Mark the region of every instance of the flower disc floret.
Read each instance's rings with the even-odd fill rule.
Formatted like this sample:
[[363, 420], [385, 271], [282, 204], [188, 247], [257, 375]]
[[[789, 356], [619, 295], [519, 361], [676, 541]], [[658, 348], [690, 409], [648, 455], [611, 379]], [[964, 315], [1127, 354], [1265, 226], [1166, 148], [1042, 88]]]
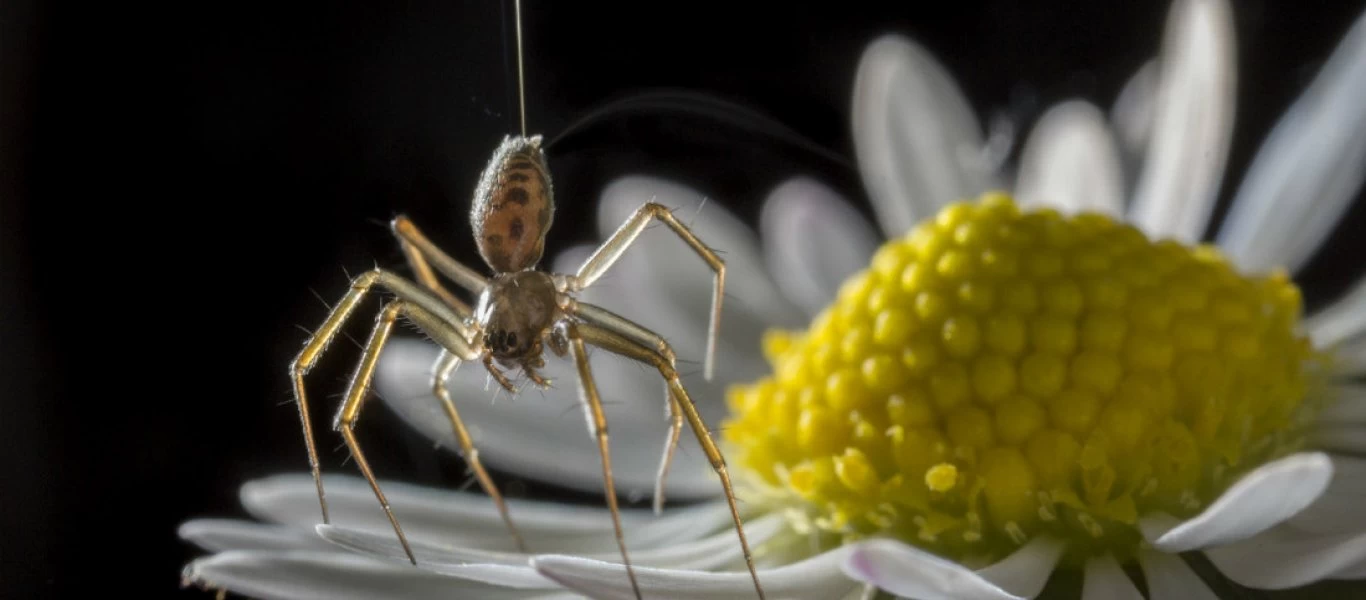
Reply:
[[1243, 472], [1298, 448], [1318, 356], [1298, 330], [1300, 293], [1282, 272], [1253, 277], [1240, 275], [1212, 248], [1151, 241], [1135, 228], [1092, 213], [1066, 217], [1048, 209], [1022, 212], [1008, 196], [990, 193], [974, 202], [954, 204], [878, 250], [869, 267], [847, 279], [834, 302], [804, 332], [769, 332], [764, 348], [775, 375], [728, 390], [733, 417], [724, 430], [733, 460], [776, 494], [803, 529], [818, 531], [831, 544], [872, 535], [890, 535], [957, 559], [997, 559], [1042, 533], [1067, 539], [1073, 561], [1101, 552], [1129, 555], [1139, 546], [1138, 517], [1158, 510], [1181, 518], [1196, 514]]

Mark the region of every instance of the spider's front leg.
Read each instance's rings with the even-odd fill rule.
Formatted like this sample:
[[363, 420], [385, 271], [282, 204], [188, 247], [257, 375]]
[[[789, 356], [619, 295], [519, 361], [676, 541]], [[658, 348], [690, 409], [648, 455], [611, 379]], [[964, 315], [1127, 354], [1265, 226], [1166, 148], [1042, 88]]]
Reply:
[[585, 262], [574, 276], [567, 278], [569, 291], [578, 292], [590, 286], [616, 262], [653, 220], [663, 221], [698, 254], [714, 272], [713, 298], [704, 368], [704, 378], [710, 382], [714, 369], [714, 358], [720, 323], [725, 277], [725, 264], [715, 251], [706, 246], [689, 228], [678, 221], [667, 207], [652, 201], [641, 206]]
[[380, 269], [376, 269], [362, 274], [353, 279], [350, 290], [332, 309], [323, 323], [306, 342], [303, 348], [288, 368], [293, 385], [295, 397], [300, 413], [311, 470], [317, 489], [324, 523], [330, 522], [320, 471], [320, 467], [304, 384], [304, 378], [313, 367], [360, 303], [373, 287], [378, 286], [389, 290], [401, 298], [405, 298], [421, 305], [434, 315], [447, 322], [461, 334], [462, 341], [466, 339], [463, 317], [416, 285], [395, 274]]
[[[434, 339], [457, 358], [465, 360], [477, 359], [484, 353], [479, 343], [470, 344], [457, 329], [424, 307], [406, 299], [399, 299], [387, 305], [378, 318], [348, 387], [344, 401], [334, 422], [334, 428], [341, 433], [364, 476], [374, 492], [411, 562], [416, 565], [416, 559], [400, 526], [366, 459], [354, 434], [354, 429], [382, 350], [398, 318], [402, 316]], [[452, 404], [447, 406], [458, 431], [464, 429]]]
[[[321, 327], [315, 332], [291, 366], [291, 371], [311, 464], [325, 523], [329, 520], [303, 380], [365, 296], [376, 285], [393, 292], [399, 298], [386, 306], [377, 319], [346, 392], [345, 399], [334, 422], [334, 428], [341, 433], [392, 525], [410, 561], [417, 564], [411, 548], [354, 435], [354, 429], [382, 350], [397, 319], [401, 317], [408, 319], [458, 360], [479, 360], [485, 353], [475, 327], [466, 324], [465, 319], [442, 300], [412, 282], [386, 271], [377, 269], [363, 274], [353, 280], [351, 289], [333, 309]], [[467, 456], [474, 456], [472, 443], [447, 394], [438, 393]], [[495, 498], [515, 539], [521, 544], [520, 536], [512, 525], [500, 496], [475, 457], [470, 463], [486, 490]], [[454, 366], [443, 366], [436, 371], [442, 382], [433, 384], [434, 390], [444, 388], [444, 378]]]

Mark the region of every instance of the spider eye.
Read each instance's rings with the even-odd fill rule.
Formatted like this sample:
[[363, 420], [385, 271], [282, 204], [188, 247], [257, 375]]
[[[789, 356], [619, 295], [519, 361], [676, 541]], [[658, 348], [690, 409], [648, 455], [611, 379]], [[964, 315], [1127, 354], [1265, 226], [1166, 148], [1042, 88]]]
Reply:
[[515, 333], [508, 332], [506, 339], [507, 346], [511, 348], [517, 346], [517, 337]]

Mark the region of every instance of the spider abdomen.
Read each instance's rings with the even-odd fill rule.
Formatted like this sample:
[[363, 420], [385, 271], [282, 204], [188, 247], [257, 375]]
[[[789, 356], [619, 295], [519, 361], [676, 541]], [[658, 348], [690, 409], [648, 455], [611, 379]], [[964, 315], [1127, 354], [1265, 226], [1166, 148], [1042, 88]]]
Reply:
[[507, 136], [480, 177], [471, 213], [471, 221], [481, 256], [494, 271], [500, 273], [515, 272], [534, 267], [542, 256], [545, 236], [552, 222], [554, 209], [551, 181], [540, 144], [541, 137]]

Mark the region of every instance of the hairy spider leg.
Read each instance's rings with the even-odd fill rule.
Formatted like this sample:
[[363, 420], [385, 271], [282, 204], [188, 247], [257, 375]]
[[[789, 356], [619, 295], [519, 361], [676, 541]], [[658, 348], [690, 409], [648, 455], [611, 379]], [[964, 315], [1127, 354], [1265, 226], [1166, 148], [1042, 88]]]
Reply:
[[748, 568], [753, 580], [758, 597], [762, 600], [764, 596], [743, 527], [727, 466], [722, 454], [712, 438], [706, 425], [672, 365], [657, 351], [633, 341], [630, 337], [607, 327], [585, 323], [580, 323], [575, 330], [584, 342], [620, 355], [655, 366], [668, 383], [699, 443], [715, 471], [720, 478]]
[[725, 265], [718, 255], [698, 239], [688, 227], [679, 222], [667, 207], [651, 201], [638, 208], [582, 265], [575, 276], [568, 278], [570, 290], [577, 292], [589, 287], [617, 261], [652, 221], [657, 220], [664, 222], [698, 254], [714, 272], [713, 297], [704, 370], [704, 376], [707, 381], [712, 379], [716, 346], [720, 324], [725, 275]]
[[304, 385], [304, 377], [314, 366], [368, 292], [377, 285], [395, 294], [400, 299], [386, 306], [372, 332], [364, 353], [350, 384], [345, 401], [334, 425], [342, 433], [385, 511], [410, 559], [416, 563], [408, 544], [351, 432], [351, 428], [383, 345], [394, 322], [401, 313], [449, 351], [466, 360], [477, 359], [483, 353], [482, 344], [478, 339], [472, 343], [462, 334], [459, 316], [441, 300], [415, 284], [391, 272], [377, 269], [358, 275], [352, 282], [350, 290], [332, 310], [325, 321], [306, 343], [303, 349], [289, 367], [302, 422], [312, 471], [318, 492], [324, 523], [330, 523]]
[[[585, 322], [612, 330], [645, 347], [652, 349], [676, 369], [676, 357], [670, 345], [661, 336], [630, 320], [596, 305], [576, 301], [567, 309]], [[664, 389], [667, 407], [665, 416], [669, 421], [669, 428], [656, 478], [653, 501], [654, 514], [662, 514], [665, 501], [664, 485], [680, 439], [684, 421], [683, 412], [678, 400], [673, 394], [667, 381], [664, 381]]]
[[603, 407], [591, 370], [584, 343], [578, 325], [568, 320], [563, 320], [556, 326], [560, 334], [568, 340], [571, 354], [576, 366], [580, 382], [580, 400], [583, 405], [589, 431], [596, 438], [603, 468], [605, 493], [612, 519], [616, 538], [631, 585], [637, 600], [641, 600], [641, 594], [627, 550], [620, 518], [618, 503], [611, 466], [608, 432], [608, 425]]

